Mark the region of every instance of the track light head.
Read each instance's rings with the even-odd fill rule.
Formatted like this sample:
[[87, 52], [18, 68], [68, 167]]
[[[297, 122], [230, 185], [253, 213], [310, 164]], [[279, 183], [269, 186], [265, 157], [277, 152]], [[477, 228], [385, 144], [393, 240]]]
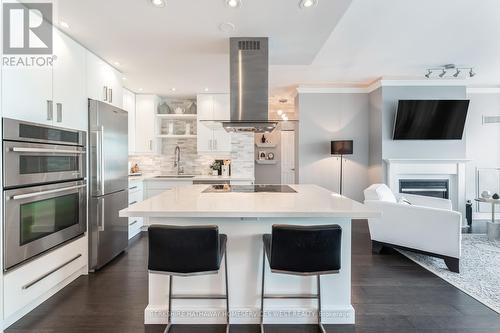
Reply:
[[452, 75], [454, 76], [453, 77], [457, 78], [459, 75], [461, 71], [458, 69], [456, 69], [456, 73]]
[[444, 68], [441, 73], [440, 75], [439, 73], [439, 77], [442, 78], [446, 75], [446, 71]]
[[430, 78], [430, 77], [432, 74], [433, 73], [432, 70], [428, 69], [428, 71], [425, 75], [426, 78]]
[[473, 71], [472, 67], [469, 72], [469, 76], [472, 77], [473, 77], [477, 74]]

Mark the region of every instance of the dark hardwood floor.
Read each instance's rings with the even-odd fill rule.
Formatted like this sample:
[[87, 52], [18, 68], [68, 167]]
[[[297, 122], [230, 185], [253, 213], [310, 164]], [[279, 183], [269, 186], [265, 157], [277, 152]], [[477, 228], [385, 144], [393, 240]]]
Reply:
[[[470, 332], [492, 333], [500, 331], [500, 316], [488, 308], [436, 276], [395, 252], [379, 255], [372, 255], [368, 230], [366, 221], [355, 221], [353, 225], [352, 288], [352, 298], [356, 313], [356, 325], [326, 326], [328, 332], [382, 332], [386, 333], [403, 332], [447, 332], [451, 333]], [[108, 333], [162, 333], [165, 326], [155, 325], [143, 326], [143, 312], [147, 302], [147, 275], [146, 271], [147, 245], [147, 237], [142, 237], [131, 244], [130, 249], [99, 272], [85, 277], [81, 277], [9, 328], [5, 333], [87, 333], [91, 332]], [[298, 333], [319, 332], [315, 326], [303, 325], [291, 326], [266, 326], [266, 333]], [[224, 326], [173, 326], [171, 333], [194, 332], [224, 332]], [[258, 326], [235, 326], [231, 328], [231, 333], [259, 333]]]

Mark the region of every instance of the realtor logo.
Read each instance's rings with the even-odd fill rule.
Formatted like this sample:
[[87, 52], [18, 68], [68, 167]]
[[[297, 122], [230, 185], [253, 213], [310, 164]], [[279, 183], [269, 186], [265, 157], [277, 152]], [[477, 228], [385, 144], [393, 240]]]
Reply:
[[52, 54], [53, 49], [52, 22], [53, 15], [51, 3], [3, 3], [3, 50], [4, 54]]

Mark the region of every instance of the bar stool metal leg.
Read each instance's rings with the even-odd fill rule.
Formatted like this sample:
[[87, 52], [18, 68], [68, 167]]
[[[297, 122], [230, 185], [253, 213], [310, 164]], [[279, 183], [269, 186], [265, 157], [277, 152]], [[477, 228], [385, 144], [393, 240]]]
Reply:
[[168, 333], [172, 325], [171, 321], [172, 307], [172, 283], [173, 277], [171, 274], [169, 277], [169, 286], [168, 305], [168, 320], [166, 330], [165, 328], [164, 333]]
[[265, 256], [266, 258], [265, 251], [265, 246], [264, 244], [263, 251], [263, 255], [262, 272], [262, 276], [261, 295], [261, 300], [260, 319], [260, 332], [263, 333], [264, 333], [264, 326], [263, 322], [264, 310], [264, 292], [265, 292], [264, 288], [265, 284], [264, 285], [265, 273]]
[[230, 329], [230, 318], [229, 301], [228, 282], [228, 273], [227, 254], [227, 249], [226, 249], [224, 254], [225, 258], [225, 279], [226, 299], [226, 318], [227, 322], [226, 327], [226, 333], [229, 333]]
[[322, 317], [321, 298], [321, 294], [320, 279], [320, 275], [317, 275], [317, 291], [318, 309], [318, 324], [320, 329], [322, 333], [326, 333], [325, 329], [322, 323]]

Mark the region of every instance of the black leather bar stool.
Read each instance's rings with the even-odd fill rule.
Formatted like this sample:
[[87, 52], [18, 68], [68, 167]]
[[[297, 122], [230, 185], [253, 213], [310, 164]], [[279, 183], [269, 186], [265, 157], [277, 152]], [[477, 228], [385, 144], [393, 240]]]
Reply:
[[[318, 324], [321, 332], [326, 333], [321, 320], [321, 294], [320, 279], [321, 275], [338, 273], [341, 267], [341, 240], [342, 228], [338, 225], [299, 226], [291, 225], [273, 225], [271, 234], [263, 234], [263, 256], [262, 279], [261, 304], [260, 331], [264, 333], [263, 317], [264, 311], [264, 299], [318, 299]], [[267, 256], [272, 273], [277, 273], [304, 276], [317, 276], [317, 294], [287, 294], [283, 295], [271, 294], [265, 294], [265, 260]]]
[[[168, 332], [171, 326], [172, 302], [173, 299], [222, 299], [226, 300], [226, 332], [229, 332], [229, 305], [228, 282], [228, 272], [226, 246], [227, 236], [219, 233], [217, 226], [190, 226], [186, 227], [157, 225], [153, 225], [148, 228], [149, 240], [149, 256], [148, 269], [150, 273], [157, 273], [169, 275], [169, 291], [168, 302], [169, 306], [168, 323], [164, 333]], [[172, 294], [173, 276], [178, 276], [182, 277], [200, 275], [217, 274], [220, 268], [223, 256], [225, 261], [225, 295], [190, 295]]]

